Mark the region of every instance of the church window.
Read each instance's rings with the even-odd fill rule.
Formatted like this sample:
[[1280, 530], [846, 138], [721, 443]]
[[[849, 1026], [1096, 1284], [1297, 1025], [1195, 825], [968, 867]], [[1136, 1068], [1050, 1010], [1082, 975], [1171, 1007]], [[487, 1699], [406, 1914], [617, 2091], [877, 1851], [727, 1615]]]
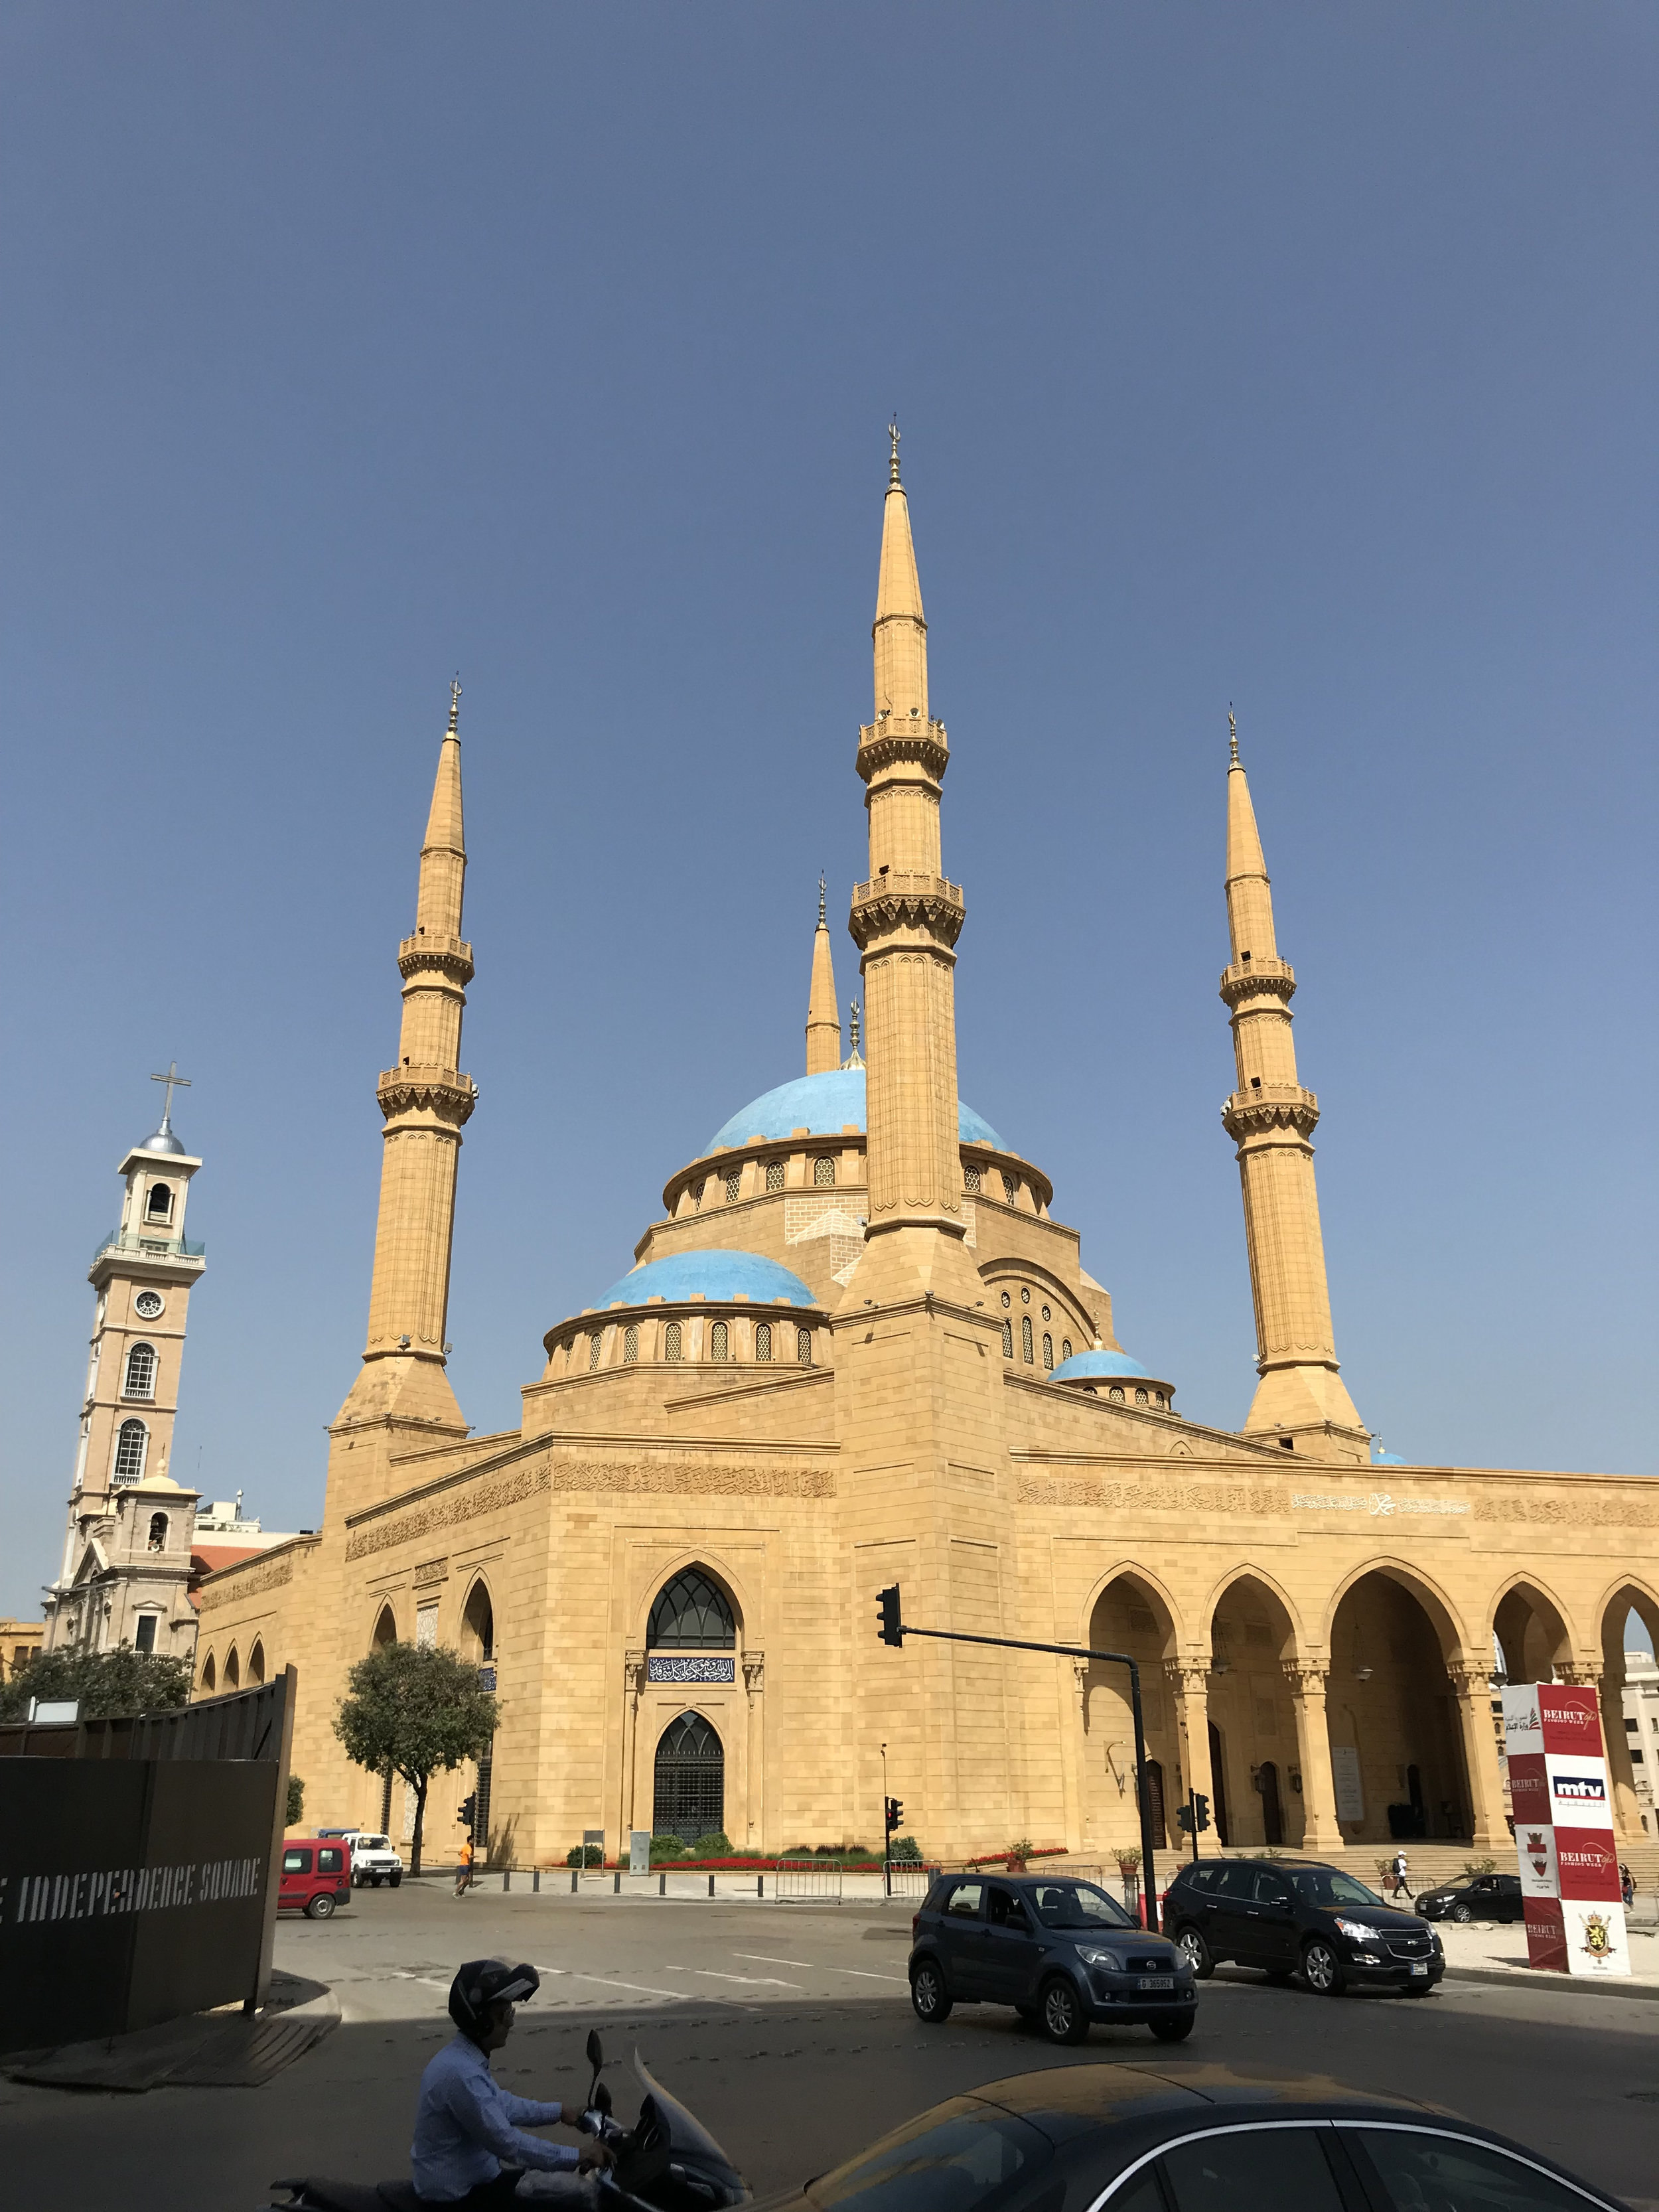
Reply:
[[767, 1162], [765, 1172], [765, 1189], [769, 1194], [780, 1192], [784, 1188], [785, 1163], [781, 1159]]
[[588, 1367], [591, 1371], [599, 1366], [602, 1344], [602, 1333], [595, 1332], [588, 1335]]
[[633, 1364], [637, 1363], [639, 1346], [639, 1333], [637, 1325], [629, 1325], [624, 1334], [623, 1354], [623, 1364]]
[[755, 1358], [757, 1363], [770, 1363], [772, 1359], [772, 1330], [769, 1323], [763, 1322], [757, 1324], [755, 1331]]
[[671, 1321], [665, 1324], [664, 1340], [664, 1357], [666, 1363], [674, 1364], [682, 1361], [682, 1324], [678, 1321]]
[[1068, 1361], [1073, 1357], [1073, 1349], [1071, 1340], [1062, 1339], [1061, 1355], [1062, 1362]]
[[1135, 1394], [1135, 1401], [1137, 1405], [1145, 1406], [1149, 1402], [1147, 1391], [1143, 1388], [1137, 1388]]
[[812, 1364], [812, 1337], [810, 1328], [803, 1327], [797, 1329], [797, 1355], [799, 1364], [810, 1367]]
[[726, 1172], [724, 1177], [724, 1190], [726, 1203], [735, 1203], [738, 1200], [741, 1186], [741, 1169], [733, 1169]]
[[724, 1593], [703, 1569], [693, 1566], [681, 1570], [665, 1585], [651, 1607], [646, 1644], [651, 1649], [692, 1648], [732, 1650], [736, 1643], [733, 1610]]
[[143, 1477], [148, 1443], [148, 1431], [143, 1422], [135, 1419], [124, 1422], [118, 1431], [112, 1479], [116, 1484], [136, 1484]]
[[981, 1170], [976, 1165], [969, 1165], [964, 1170], [964, 1188], [966, 1192], [971, 1194], [980, 1194], [982, 1186]]
[[1013, 1336], [1012, 1318], [1004, 1320], [1002, 1326], [1002, 1336], [1003, 1355], [1006, 1358], [1012, 1359], [1013, 1354]]
[[151, 1516], [149, 1526], [147, 1548], [151, 1553], [165, 1552], [167, 1541], [168, 1524], [167, 1515], [157, 1512]]
[[1044, 1332], [1042, 1341], [1042, 1363], [1046, 1370], [1052, 1370], [1054, 1365], [1053, 1340], [1051, 1334]]
[[1125, 1399], [1125, 1392], [1121, 1385], [1111, 1385], [1108, 1395], [1112, 1401], [1123, 1402]]
[[1001, 1180], [1006, 1202], [1012, 1204], [1016, 1200], [1019, 1186], [1018, 1178], [1006, 1171], [1001, 1172]]
[[814, 1185], [820, 1188], [834, 1187], [836, 1181], [836, 1161], [832, 1156], [817, 1156], [814, 1161]]
[[153, 1399], [158, 1364], [155, 1352], [149, 1344], [141, 1342], [132, 1346], [128, 1353], [122, 1394], [125, 1398]]
[[158, 1182], [150, 1187], [146, 1201], [145, 1217], [148, 1221], [169, 1222], [172, 1217], [173, 1206], [173, 1194], [171, 1188], [166, 1184]]
[[154, 1652], [158, 1615], [152, 1612], [139, 1614], [135, 1624], [134, 1647], [137, 1652]]
[[710, 1334], [710, 1358], [716, 1362], [726, 1362], [729, 1355], [729, 1333], [727, 1322], [716, 1320], [712, 1325]]
[[1021, 1330], [1022, 1356], [1025, 1364], [1032, 1364], [1034, 1357], [1032, 1322], [1029, 1315], [1022, 1317]]

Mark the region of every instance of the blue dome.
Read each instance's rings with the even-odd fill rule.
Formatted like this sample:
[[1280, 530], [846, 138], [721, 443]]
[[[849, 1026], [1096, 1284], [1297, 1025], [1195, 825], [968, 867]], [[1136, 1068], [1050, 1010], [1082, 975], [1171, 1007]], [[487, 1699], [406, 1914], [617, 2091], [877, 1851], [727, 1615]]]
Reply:
[[[836, 1135], [850, 1127], [863, 1133], [866, 1127], [866, 1072], [859, 1069], [842, 1069], [794, 1079], [758, 1097], [726, 1121], [706, 1146], [705, 1156], [720, 1147], [739, 1147], [757, 1138], [773, 1140], [786, 1139], [802, 1127], [813, 1135]], [[999, 1134], [977, 1113], [958, 1100], [959, 1139], [1000, 1151], [1006, 1149]]]
[[1147, 1378], [1150, 1371], [1124, 1352], [1094, 1347], [1076, 1355], [1054, 1369], [1048, 1379], [1054, 1382], [1066, 1382], [1101, 1377], [1122, 1378]]
[[767, 1257], [745, 1251], [703, 1249], [678, 1253], [638, 1267], [611, 1285], [593, 1305], [601, 1311], [618, 1301], [633, 1307], [657, 1297], [672, 1303], [698, 1297], [713, 1303], [726, 1303], [740, 1297], [752, 1303], [785, 1303], [808, 1308], [818, 1303], [810, 1287], [791, 1271]]

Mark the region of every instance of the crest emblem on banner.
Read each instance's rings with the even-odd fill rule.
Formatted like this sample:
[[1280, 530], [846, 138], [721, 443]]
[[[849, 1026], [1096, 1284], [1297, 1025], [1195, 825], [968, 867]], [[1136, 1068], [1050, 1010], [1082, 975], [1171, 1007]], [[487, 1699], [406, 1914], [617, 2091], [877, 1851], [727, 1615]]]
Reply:
[[1601, 1959], [1609, 1956], [1612, 1950], [1612, 1932], [1608, 1920], [1602, 1914], [1590, 1914], [1586, 1916], [1583, 1924], [1584, 1942], [1583, 1948], [1592, 1957]]

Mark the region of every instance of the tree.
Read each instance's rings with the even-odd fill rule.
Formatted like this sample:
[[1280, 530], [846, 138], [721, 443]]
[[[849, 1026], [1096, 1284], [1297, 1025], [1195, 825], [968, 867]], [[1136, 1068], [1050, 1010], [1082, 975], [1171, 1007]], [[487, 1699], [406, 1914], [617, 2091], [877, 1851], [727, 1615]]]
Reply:
[[285, 1827], [298, 1826], [303, 1817], [303, 1806], [305, 1785], [302, 1778], [290, 1771], [288, 1781], [285, 1814]]
[[434, 1772], [452, 1771], [465, 1760], [488, 1757], [501, 1708], [501, 1700], [481, 1686], [479, 1668], [465, 1662], [452, 1649], [393, 1642], [378, 1649], [353, 1666], [333, 1726], [352, 1762], [380, 1777], [392, 1768], [414, 1790], [416, 1801], [410, 1872], [419, 1875], [428, 1785]]
[[183, 1657], [141, 1652], [125, 1645], [108, 1650], [64, 1650], [33, 1654], [0, 1688], [0, 1720], [25, 1719], [31, 1698], [56, 1701], [78, 1700], [81, 1719], [133, 1716], [180, 1708], [187, 1703], [191, 1683], [191, 1663]]

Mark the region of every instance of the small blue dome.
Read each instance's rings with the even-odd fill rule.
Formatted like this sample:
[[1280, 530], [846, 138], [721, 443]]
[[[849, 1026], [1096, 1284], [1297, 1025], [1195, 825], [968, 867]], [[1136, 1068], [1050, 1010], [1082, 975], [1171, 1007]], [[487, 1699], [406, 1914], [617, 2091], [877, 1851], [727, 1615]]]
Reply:
[[633, 1307], [656, 1297], [672, 1303], [699, 1297], [712, 1303], [726, 1303], [741, 1297], [751, 1303], [788, 1303], [798, 1307], [813, 1307], [817, 1302], [809, 1286], [790, 1270], [764, 1256], [744, 1251], [702, 1249], [675, 1254], [638, 1267], [611, 1285], [593, 1305], [601, 1311], [618, 1301]]
[[1148, 1377], [1150, 1371], [1123, 1352], [1091, 1347], [1054, 1367], [1048, 1379], [1056, 1382], [1103, 1377]]
[[[705, 1147], [705, 1156], [720, 1147], [739, 1147], [757, 1138], [771, 1140], [786, 1139], [802, 1127], [813, 1135], [835, 1135], [851, 1127], [863, 1133], [866, 1128], [866, 1072], [860, 1068], [842, 1069], [797, 1079], [761, 1096], [728, 1120]], [[1001, 1138], [980, 1115], [958, 1100], [959, 1140], [1005, 1151]]]

